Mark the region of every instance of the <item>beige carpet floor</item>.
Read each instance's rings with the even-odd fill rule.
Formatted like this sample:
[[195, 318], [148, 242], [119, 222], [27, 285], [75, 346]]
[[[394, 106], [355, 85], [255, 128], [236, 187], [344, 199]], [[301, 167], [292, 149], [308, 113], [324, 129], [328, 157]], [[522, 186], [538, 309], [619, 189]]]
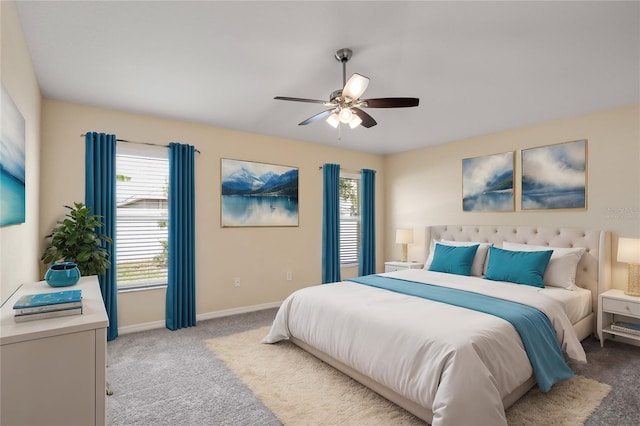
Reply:
[[[406, 425], [424, 424], [421, 420], [290, 343], [282, 342], [272, 345], [261, 344], [260, 340], [267, 334], [269, 328], [263, 327], [245, 332], [209, 340], [208, 345], [212, 352], [231, 369], [276, 416], [286, 425], [361, 425], [365, 424]], [[507, 418], [510, 425], [582, 425], [612, 388], [608, 385], [576, 375], [574, 379], [555, 385], [549, 393], [544, 394], [534, 388], [507, 410]]]

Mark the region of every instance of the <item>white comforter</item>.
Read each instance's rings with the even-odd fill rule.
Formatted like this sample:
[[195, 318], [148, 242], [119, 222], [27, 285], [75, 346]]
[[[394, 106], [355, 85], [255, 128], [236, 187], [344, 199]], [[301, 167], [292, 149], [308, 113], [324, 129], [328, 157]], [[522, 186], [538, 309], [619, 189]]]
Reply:
[[[495, 316], [350, 282], [304, 288], [295, 292], [284, 301], [263, 343], [273, 343], [294, 336], [431, 411], [433, 425], [507, 425], [502, 399], [532, 376], [532, 369], [518, 333], [509, 322]], [[541, 294], [531, 287], [421, 270], [406, 270], [385, 274], [397, 278], [469, 290], [530, 305], [544, 312], [550, 319], [562, 348], [573, 360], [586, 361], [585, 354], [561, 305], [552, 299]]]

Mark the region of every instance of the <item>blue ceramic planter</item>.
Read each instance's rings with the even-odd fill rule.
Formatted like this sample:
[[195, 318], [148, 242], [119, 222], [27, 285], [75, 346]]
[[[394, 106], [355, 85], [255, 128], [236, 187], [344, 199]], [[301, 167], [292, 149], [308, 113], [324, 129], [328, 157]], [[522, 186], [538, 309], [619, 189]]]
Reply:
[[59, 262], [51, 265], [45, 275], [45, 280], [51, 287], [62, 287], [71, 286], [77, 283], [80, 277], [80, 272], [75, 262]]

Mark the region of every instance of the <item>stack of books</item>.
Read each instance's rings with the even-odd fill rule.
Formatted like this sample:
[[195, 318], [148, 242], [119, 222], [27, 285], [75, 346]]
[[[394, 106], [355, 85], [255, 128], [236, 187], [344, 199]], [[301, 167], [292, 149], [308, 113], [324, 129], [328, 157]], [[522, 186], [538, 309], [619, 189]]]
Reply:
[[15, 322], [19, 322], [58, 317], [82, 314], [82, 290], [69, 290], [49, 293], [32, 294], [23, 296], [13, 305]]
[[611, 324], [611, 329], [617, 331], [640, 335], [640, 324], [628, 322], [615, 322]]

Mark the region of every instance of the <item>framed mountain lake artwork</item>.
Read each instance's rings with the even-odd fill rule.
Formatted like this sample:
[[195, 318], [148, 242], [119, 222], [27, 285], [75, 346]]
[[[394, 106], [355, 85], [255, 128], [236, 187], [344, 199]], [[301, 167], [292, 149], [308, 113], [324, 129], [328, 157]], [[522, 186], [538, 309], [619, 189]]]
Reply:
[[221, 227], [294, 227], [299, 225], [298, 190], [298, 168], [257, 162], [229, 159], [221, 159]]
[[514, 152], [512, 152], [462, 159], [463, 211], [514, 211], [515, 204], [514, 199]]
[[522, 150], [522, 210], [561, 209], [587, 209], [587, 140], [574, 141]]
[[25, 120], [2, 83], [1, 105], [0, 148], [0, 194], [0, 226], [20, 224], [25, 222], [26, 210], [26, 186], [25, 163]]

